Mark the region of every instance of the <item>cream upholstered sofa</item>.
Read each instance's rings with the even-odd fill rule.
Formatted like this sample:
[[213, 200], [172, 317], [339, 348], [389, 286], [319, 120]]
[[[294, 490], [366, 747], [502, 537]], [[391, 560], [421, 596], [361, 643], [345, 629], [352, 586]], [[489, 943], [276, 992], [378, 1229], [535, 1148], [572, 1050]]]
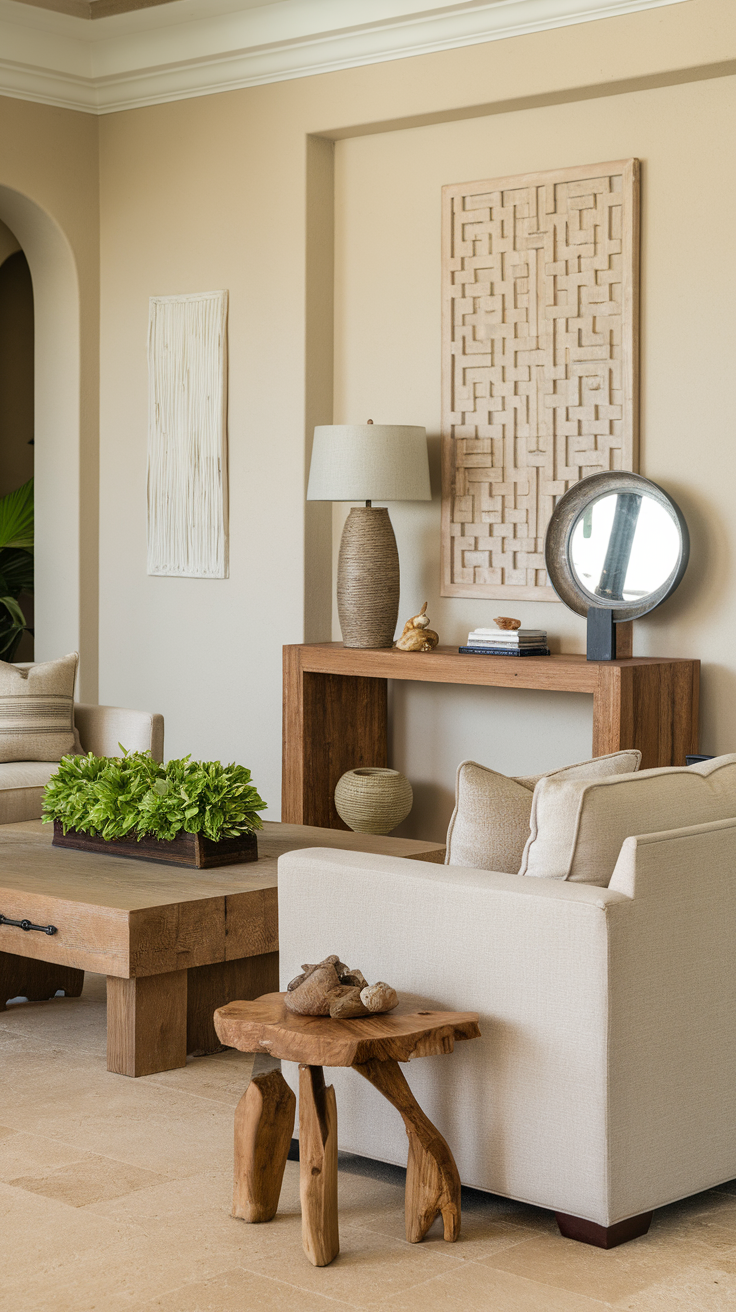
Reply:
[[[129, 751], [150, 751], [155, 760], [163, 761], [164, 721], [160, 714], [113, 707], [74, 703], [74, 726], [79, 739], [79, 750], [97, 755], [120, 755], [120, 743]], [[31, 761], [0, 762], [0, 825], [41, 818], [43, 788], [57, 768], [57, 762]]]
[[[516, 783], [496, 776], [498, 795], [516, 797], [518, 816], [486, 814], [490, 848], [520, 862], [516, 871], [480, 868], [478, 775], [463, 764], [446, 867], [366, 854], [314, 849], [290, 853], [279, 860], [279, 915], [282, 988], [302, 965], [335, 952], [373, 979], [382, 978], [427, 1007], [479, 1011], [482, 1040], [457, 1045], [454, 1054], [413, 1063], [406, 1073], [419, 1102], [453, 1148], [463, 1183], [556, 1211], [562, 1233], [607, 1247], [645, 1232], [653, 1209], [736, 1176], [736, 754], [693, 766], [587, 779], [571, 772]], [[404, 1165], [407, 1148], [401, 1120], [367, 1083], [335, 1069], [340, 1148]], [[474, 865], [454, 863], [467, 851], [476, 851]], [[529, 792], [530, 805], [509, 786]]]

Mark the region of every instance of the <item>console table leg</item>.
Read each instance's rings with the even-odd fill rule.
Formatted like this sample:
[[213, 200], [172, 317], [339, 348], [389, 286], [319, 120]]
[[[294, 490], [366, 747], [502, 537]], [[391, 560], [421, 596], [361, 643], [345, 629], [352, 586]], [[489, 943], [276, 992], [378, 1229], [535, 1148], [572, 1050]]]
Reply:
[[137, 1077], [185, 1066], [187, 1046], [187, 973], [186, 969], [163, 974], [130, 979], [107, 977], [107, 1069], [112, 1072]]
[[337, 1195], [337, 1116], [334, 1086], [325, 1086], [322, 1066], [299, 1065], [300, 1188], [302, 1219], [302, 1240], [305, 1254], [315, 1266], [327, 1266], [339, 1253]]
[[339, 828], [346, 828], [334, 807], [334, 790], [339, 779], [346, 770], [360, 766], [383, 766], [387, 764], [387, 679], [307, 671], [302, 669], [299, 646], [286, 646], [284, 650], [283, 683], [283, 731], [282, 820], [287, 823]]
[[266, 1074], [253, 1077], [238, 1105], [235, 1115], [234, 1189], [232, 1214], [251, 1223], [270, 1221], [276, 1213], [295, 1120], [296, 1098], [279, 1071], [273, 1070]]
[[404, 1121], [409, 1141], [405, 1204], [406, 1237], [410, 1243], [421, 1242], [438, 1213], [442, 1214], [445, 1241], [452, 1242], [459, 1238], [461, 1213], [461, 1189], [458, 1171], [451, 1151], [443, 1137], [426, 1116], [414, 1097], [396, 1060], [371, 1060], [352, 1067], [373, 1084], [400, 1113]]

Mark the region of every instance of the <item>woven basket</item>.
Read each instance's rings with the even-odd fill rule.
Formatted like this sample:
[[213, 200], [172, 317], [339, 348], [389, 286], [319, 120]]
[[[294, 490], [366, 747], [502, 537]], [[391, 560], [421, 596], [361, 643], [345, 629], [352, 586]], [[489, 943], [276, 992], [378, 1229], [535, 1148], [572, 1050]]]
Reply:
[[399, 772], [388, 768], [362, 767], [346, 772], [339, 780], [335, 790], [335, 805], [339, 815], [354, 832], [387, 834], [403, 821], [411, 810], [413, 803], [413, 792], [410, 782]]

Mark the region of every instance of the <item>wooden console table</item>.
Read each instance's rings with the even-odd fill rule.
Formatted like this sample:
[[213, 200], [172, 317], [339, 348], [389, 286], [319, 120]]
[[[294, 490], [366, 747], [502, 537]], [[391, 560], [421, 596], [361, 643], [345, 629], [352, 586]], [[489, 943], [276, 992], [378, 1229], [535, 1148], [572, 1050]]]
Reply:
[[632, 747], [642, 751], [642, 768], [685, 764], [685, 755], [698, 752], [699, 661], [682, 659], [633, 658], [607, 662], [588, 662], [584, 656], [564, 655], [519, 658], [459, 655], [456, 648], [440, 647], [429, 653], [407, 653], [392, 649], [349, 649], [340, 643], [285, 645], [283, 652], [283, 742], [282, 821], [345, 829], [334, 807], [334, 790], [339, 777], [349, 768], [387, 765], [387, 679], [582, 693], [593, 695], [593, 756], [597, 756]]

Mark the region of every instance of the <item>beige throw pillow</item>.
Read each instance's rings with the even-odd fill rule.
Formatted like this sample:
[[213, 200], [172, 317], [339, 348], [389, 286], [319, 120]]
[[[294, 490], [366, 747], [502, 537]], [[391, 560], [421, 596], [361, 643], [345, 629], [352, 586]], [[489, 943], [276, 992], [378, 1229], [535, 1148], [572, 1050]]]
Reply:
[[73, 698], [79, 653], [72, 653], [58, 660], [23, 667], [0, 661], [0, 761], [37, 761], [58, 762], [64, 755], [75, 751], [73, 723]]
[[456, 805], [448, 828], [446, 864], [511, 873], [518, 871], [529, 832], [534, 787], [539, 778], [560, 777], [571, 779], [604, 777], [614, 773], [632, 772], [638, 768], [641, 756], [638, 751], [625, 751], [565, 767], [546, 776], [511, 778], [471, 761], [465, 761], [458, 767], [456, 783]]
[[607, 888], [625, 838], [736, 817], [736, 753], [689, 767], [666, 767], [594, 781], [546, 776], [535, 787], [531, 812], [530, 831], [519, 874], [587, 883]]

